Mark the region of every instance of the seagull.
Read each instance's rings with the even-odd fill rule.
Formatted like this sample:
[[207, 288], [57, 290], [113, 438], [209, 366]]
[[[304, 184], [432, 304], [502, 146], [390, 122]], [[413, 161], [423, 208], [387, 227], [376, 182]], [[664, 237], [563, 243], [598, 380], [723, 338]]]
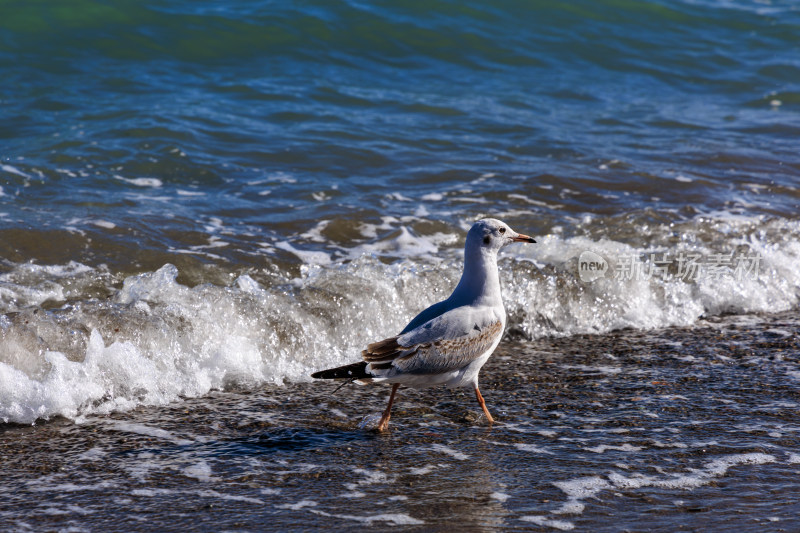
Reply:
[[487, 408], [478, 386], [478, 373], [501, 341], [506, 322], [506, 315], [501, 295], [497, 263], [497, 252], [505, 245], [516, 242], [535, 243], [533, 238], [513, 231], [508, 225], [497, 219], [488, 218], [476, 221], [467, 233], [464, 255], [464, 269], [459, 283], [448, 298], [429, 307], [416, 316], [398, 335], [370, 344], [362, 352], [363, 361], [314, 373], [310, 377], [317, 379], [345, 379], [362, 383], [392, 383], [388, 405], [378, 424], [377, 430], [381, 432], [387, 429], [395, 396], [400, 385], [418, 389], [441, 385], [451, 388], [471, 386], [490, 425], [495, 422]]

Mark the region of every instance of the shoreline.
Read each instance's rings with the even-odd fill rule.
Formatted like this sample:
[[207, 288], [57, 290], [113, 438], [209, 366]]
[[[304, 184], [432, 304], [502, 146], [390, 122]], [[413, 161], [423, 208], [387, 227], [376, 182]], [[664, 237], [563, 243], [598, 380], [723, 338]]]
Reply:
[[0, 434], [0, 451], [7, 478], [0, 519], [16, 528], [113, 527], [137, 530], [181, 528], [259, 530], [320, 527], [343, 531], [356, 524], [413, 530], [443, 530], [453, 521], [480, 529], [595, 530], [701, 527], [711, 531], [769, 523], [786, 529], [800, 510], [800, 483], [794, 482], [800, 461], [800, 425], [795, 414], [800, 403], [800, 341], [794, 335], [800, 316], [790, 313], [710, 318], [696, 327], [504, 342], [481, 373], [486, 404], [499, 423], [489, 428], [469, 391], [437, 388], [418, 391], [401, 389], [387, 434], [357, 429], [363, 417], [382, 411], [389, 388], [351, 385], [334, 394], [332, 384], [299, 383], [211, 394], [162, 407], [141, 408], [75, 423], [61, 419], [30, 427], [4, 427]]

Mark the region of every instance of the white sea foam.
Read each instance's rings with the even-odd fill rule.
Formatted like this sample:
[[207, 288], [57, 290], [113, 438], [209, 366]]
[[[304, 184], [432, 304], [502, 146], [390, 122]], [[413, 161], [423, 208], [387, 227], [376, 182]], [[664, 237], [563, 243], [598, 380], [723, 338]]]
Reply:
[[106, 229], [113, 229], [117, 227], [118, 226], [114, 223], [109, 221], [103, 220], [92, 220], [91, 223], [92, 224], [98, 227], [100, 227]]
[[134, 478], [142, 483], [146, 482], [149, 475], [154, 471], [158, 471], [162, 469], [163, 465], [154, 461], [151, 461], [152, 455], [146, 452], [140, 456], [143, 460], [123, 465], [126, 471]]
[[596, 366], [592, 365], [561, 365], [562, 368], [569, 370], [569, 369], [580, 370], [586, 372], [594, 373], [615, 374], [622, 372], [622, 368], [618, 367], [613, 367], [600, 365]]
[[[352, 259], [367, 255], [375, 255], [397, 257], [414, 257], [420, 259], [434, 259], [440, 250], [440, 245], [449, 244], [456, 240], [456, 235], [439, 233], [420, 237], [406, 226], [402, 224], [390, 237], [376, 241], [358, 245], [343, 253], [347, 257]], [[379, 227], [365, 226], [361, 228], [365, 235], [376, 234]]]
[[284, 241], [275, 244], [275, 247], [292, 253], [305, 263], [312, 265], [329, 265], [332, 261], [330, 255], [325, 252], [319, 251], [315, 251], [303, 250], [296, 248], [288, 242]]
[[329, 513], [315, 509], [309, 509], [310, 512], [323, 516], [337, 518], [354, 521], [370, 525], [376, 522], [386, 522], [395, 525], [420, 525], [426, 522], [414, 518], [407, 514], [401, 513], [388, 513], [363, 516], [340, 514]]
[[179, 196], [186, 196], [190, 197], [205, 196], [207, 195], [207, 193], [200, 191], [187, 190], [181, 189], [177, 189], [176, 192]]
[[107, 456], [108, 452], [98, 447], [93, 447], [77, 456], [76, 459], [81, 460], [92, 461], [96, 461], [101, 459]]
[[[647, 487], [653, 487], [676, 490], [690, 490], [711, 483], [714, 479], [724, 476], [730, 468], [745, 465], [762, 465], [777, 462], [777, 457], [758, 452], [723, 456], [710, 461], [700, 468], [689, 469], [686, 473], [675, 473], [656, 476], [637, 473], [627, 476], [614, 471], [605, 477], [593, 476], [577, 478], [553, 483], [555, 486], [563, 491], [568, 498], [551, 514], [559, 515], [583, 513], [587, 500], [599, 497], [602, 492], [614, 489], [625, 490], [635, 490]], [[544, 525], [541, 521], [550, 520], [543, 516], [522, 518]], [[789, 456], [790, 464], [793, 458]]]
[[526, 443], [515, 443], [514, 447], [515, 446], [518, 450], [527, 452], [532, 453], [549, 454], [553, 454], [553, 452], [535, 445]]
[[439, 452], [446, 454], [458, 460], [467, 460], [470, 456], [468, 455], [453, 449], [447, 446], [442, 444], [437, 443], [432, 445], [432, 449]]
[[87, 277], [97, 274], [102, 275], [91, 268], [78, 262], [72, 261], [65, 265], [39, 265], [32, 263], [25, 263], [17, 265], [13, 270], [0, 274], [0, 312], [10, 312], [41, 305], [46, 302], [51, 301], [59, 302], [72, 295], [78, 295]]
[[259, 499], [240, 495], [225, 494], [214, 490], [206, 489], [198, 492], [197, 494], [202, 497], [213, 498], [232, 501], [249, 503], [257, 505], [264, 505], [263, 501]]
[[11, 165], [5, 164], [0, 164], [0, 170], [8, 173], [17, 175], [26, 178], [30, 178], [30, 176], [26, 173]]
[[[665, 235], [663, 248], [638, 248], [629, 244], [605, 239], [593, 240], [583, 236], [565, 238], [557, 233], [537, 237], [537, 244], [514, 250], [513, 258], [528, 258], [536, 264], [546, 265], [544, 276], [510, 276], [503, 280], [509, 315], [531, 336], [606, 332], [627, 327], [647, 329], [676, 325], [692, 325], [702, 316], [727, 313], [771, 312], [788, 310], [797, 306], [800, 286], [800, 272], [795, 268], [800, 259], [800, 222], [784, 220], [763, 220], [757, 217], [741, 218], [721, 214], [718, 218], [701, 219], [685, 226], [686, 238], [676, 245], [670, 244]], [[590, 251], [609, 260], [608, 275], [590, 282], [580, 281], [577, 259], [585, 251]], [[681, 254], [701, 257], [707, 266], [692, 272], [694, 277], [678, 277], [674, 271], [658, 271], [656, 261], [665, 260], [675, 269]], [[743, 260], [737, 273], [736, 262], [716, 267], [713, 263], [714, 256], [731, 254], [738, 247], [746, 248], [746, 257], [754, 258], [750, 263]], [[710, 234], [708, 244], [690, 234], [699, 228]], [[658, 228], [653, 234], [667, 234], [666, 228]]]
[[606, 490], [612, 486], [604, 479], [598, 476], [591, 476], [552, 483], [558, 488], [564, 492], [568, 497], [567, 501], [562, 504], [561, 507], [553, 511], [554, 514], [578, 514], [582, 513], [585, 507], [583, 500], [593, 497], [602, 491]]
[[609, 480], [615, 487], [620, 488], [634, 489], [644, 487], [656, 487], [672, 489], [691, 489], [709, 484], [714, 478], [723, 476], [732, 467], [742, 465], [760, 465], [775, 462], [776, 458], [771, 455], [760, 453], [751, 453], [747, 454], [738, 454], [716, 459], [708, 463], [701, 469], [695, 470], [689, 473], [658, 476], [637, 475], [628, 477], [615, 473], [609, 475]]
[[146, 436], [153, 437], [169, 441], [179, 445], [184, 445], [193, 444], [192, 440], [183, 439], [176, 437], [168, 431], [143, 424], [131, 423], [127, 422], [115, 421], [108, 424], [112, 430], [123, 432], [133, 433]]
[[211, 482], [219, 479], [213, 476], [212, 475], [212, 468], [205, 460], [201, 460], [184, 468], [183, 473], [185, 476], [197, 479], [202, 482]]
[[365, 415], [359, 424], [359, 429], [377, 429], [379, 423], [382, 415], [382, 413], [372, 413]]
[[142, 488], [140, 489], [135, 489], [131, 491], [131, 494], [135, 496], [147, 496], [149, 497], [161, 495], [169, 495], [176, 494], [178, 491], [172, 489], [158, 488]]
[[113, 176], [119, 180], [126, 182], [139, 187], [143, 187], [158, 188], [162, 187], [163, 183], [160, 179], [150, 177], [128, 178], [118, 175]]
[[318, 506], [318, 503], [312, 500], [302, 500], [291, 504], [286, 504], [276, 505], [277, 508], [293, 510], [298, 510], [310, 507]]
[[413, 467], [409, 469], [410, 473], [413, 475], [426, 475], [438, 468], [434, 465], [426, 465], [421, 467]]
[[360, 474], [364, 476], [364, 478], [354, 483], [346, 483], [344, 486], [350, 490], [355, 490], [359, 487], [376, 484], [388, 483], [392, 482], [394, 478], [391, 478], [384, 473], [379, 471], [372, 471], [360, 468], [354, 470], [354, 473]]
[[116, 482], [106, 481], [101, 481], [93, 484], [61, 483], [57, 482], [57, 479], [61, 479], [61, 476], [48, 477], [47, 476], [40, 478], [31, 480], [27, 485], [27, 489], [36, 492], [53, 492], [58, 493], [71, 492], [104, 491], [117, 486]]
[[[365, 236], [381, 232], [385, 237], [346, 250], [325, 248], [322, 222], [305, 233], [304, 242], [285, 241], [269, 247], [288, 251], [304, 263], [299, 270], [267, 280], [244, 274], [228, 286], [200, 285], [192, 288], [177, 282], [178, 270], [172, 265], [125, 279], [123, 284], [103, 267], [92, 268], [74, 261], [65, 265], [7, 264], [0, 280], [0, 420], [27, 423], [57, 415], [69, 417], [131, 409], [139, 405], [160, 405], [236, 384], [242, 386], [308, 380], [310, 372], [354, 361], [367, 343], [396, 334], [416, 313], [448, 294], [460, 276], [461, 260], [456, 233], [417, 234], [405, 220], [386, 217], [379, 226], [363, 227]], [[539, 244], [509, 249], [500, 258], [502, 282], [510, 326], [533, 337], [607, 331], [624, 327], [649, 328], [689, 324], [714, 313], [778, 311], [797, 307], [800, 290], [800, 222], [723, 217], [702, 222], [701, 228], [712, 235], [706, 241], [692, 240], [693, 252], [708, 254], [723, 247], [744, 247], [761, 257], [758, 276], [737, 279], [726, 274], [719, 280], [686, 281], [657, 278], [637, 280], [599, 279], [586, 284], [578, 278], [576, 259], [585, 249], [593, 250], [613, 263], [620, 257], [650, 252], [626, 243], [586, 237], [564, 237], [562, 231], [536, 237]], [[575, 369], [612, 375], [620, 369], [610, 364]], [[221, 221], [213, 219], [205, 222], [215, 234], [224, 231]], [[668, 250], [673, 255], [689, 250], [688, 239]], [[113, 295], [102, 302], [94, 298], [98, 285]], [[213, 235], [206, 247], [220, 248], [226, 242]], [[61, 310], [45, 311], [42, 306], [52, 307], [74, 302]], [[788, 376], [797, 377], [796, 371], [787, 369]]]
[[437, 202], [443, 200], [444, 196], [440, 193], [428, 193], [430, 194], [423, 195], [420, 200], [426, 201]]
[[595, 447], [587, 447], [582, 449], [600, 454], [610, 450], [631, 452], [629, 451], [639, 451], [643, 448], [636, 446], [634, 446], [628, 443], [625, 443], [621, 445], [599, 445]]
[[527, 515], [520, 517], [520, 520], [527, 522], [533, 523], [540, 526], [553, 528], [562, 531], [572, 531], [575, 527], [574, 523], [567, 521], [548, 518], [546, 516], [536, 515]]

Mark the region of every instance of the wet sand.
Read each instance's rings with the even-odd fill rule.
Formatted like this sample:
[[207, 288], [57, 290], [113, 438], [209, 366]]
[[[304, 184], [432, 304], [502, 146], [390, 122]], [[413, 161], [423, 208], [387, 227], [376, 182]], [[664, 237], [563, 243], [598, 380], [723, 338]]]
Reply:
[[4, 472], [0, 492], [0, 521], [7, 530], [246, 531], [349, 530], [356, 526], [403, 531], [446, 531], [457, 525], [467, 531], [731, 531], [796, 531], [800, 526], [800, 342], [796, 333], [800, 318], [795, 313], [766, 316], [731, 316], [703, 321], [695, 327], [530, 340], [510, 339], [503, 343], [482, 372], [482, 391], [497, 423], [489, 428], [470, 390], [401, 390], [388, 433], [358, 428], [363, 418], [383, 410], [389, 387], [348, 385], [337, 392], [331, 383], [304, 383], [267, 387], [257, 391], [229, 390], [165, 406], [73, 421], [57, 419], [27, 427], [7, 425], [0, 428], [0, 458]]

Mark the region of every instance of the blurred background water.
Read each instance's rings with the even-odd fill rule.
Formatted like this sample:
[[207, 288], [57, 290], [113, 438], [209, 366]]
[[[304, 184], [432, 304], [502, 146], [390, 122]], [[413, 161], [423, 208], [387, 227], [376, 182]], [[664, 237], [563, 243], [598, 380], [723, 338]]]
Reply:
[[[439, 232], [453, 234], [479, 215], [498, 214], [533, 234], [599, 235], [638, 246], [649, 234], [646, 225], [690, 220], [698, 232], [697, 215], [720, 214], [793, 219], [798, 202], [798, 113], [800, 78], [797, 5], [793, 2], [454, 2], [328, 3], [83, 1], [71, 3], [4, 2], [0, 26], [2, 188], [2, 254], [6, 262], [108, 264], [113, 272], [138, 273], [171, 262], [186, 266], [213, 265], [227, 270], [302, 262], [305, 258], [274, 249], [277, 242], [339, 258], [363, 243], [383, 242], [405, 227], [424, 240]], [[322, 219], [331, 223], [315, 233]]]

